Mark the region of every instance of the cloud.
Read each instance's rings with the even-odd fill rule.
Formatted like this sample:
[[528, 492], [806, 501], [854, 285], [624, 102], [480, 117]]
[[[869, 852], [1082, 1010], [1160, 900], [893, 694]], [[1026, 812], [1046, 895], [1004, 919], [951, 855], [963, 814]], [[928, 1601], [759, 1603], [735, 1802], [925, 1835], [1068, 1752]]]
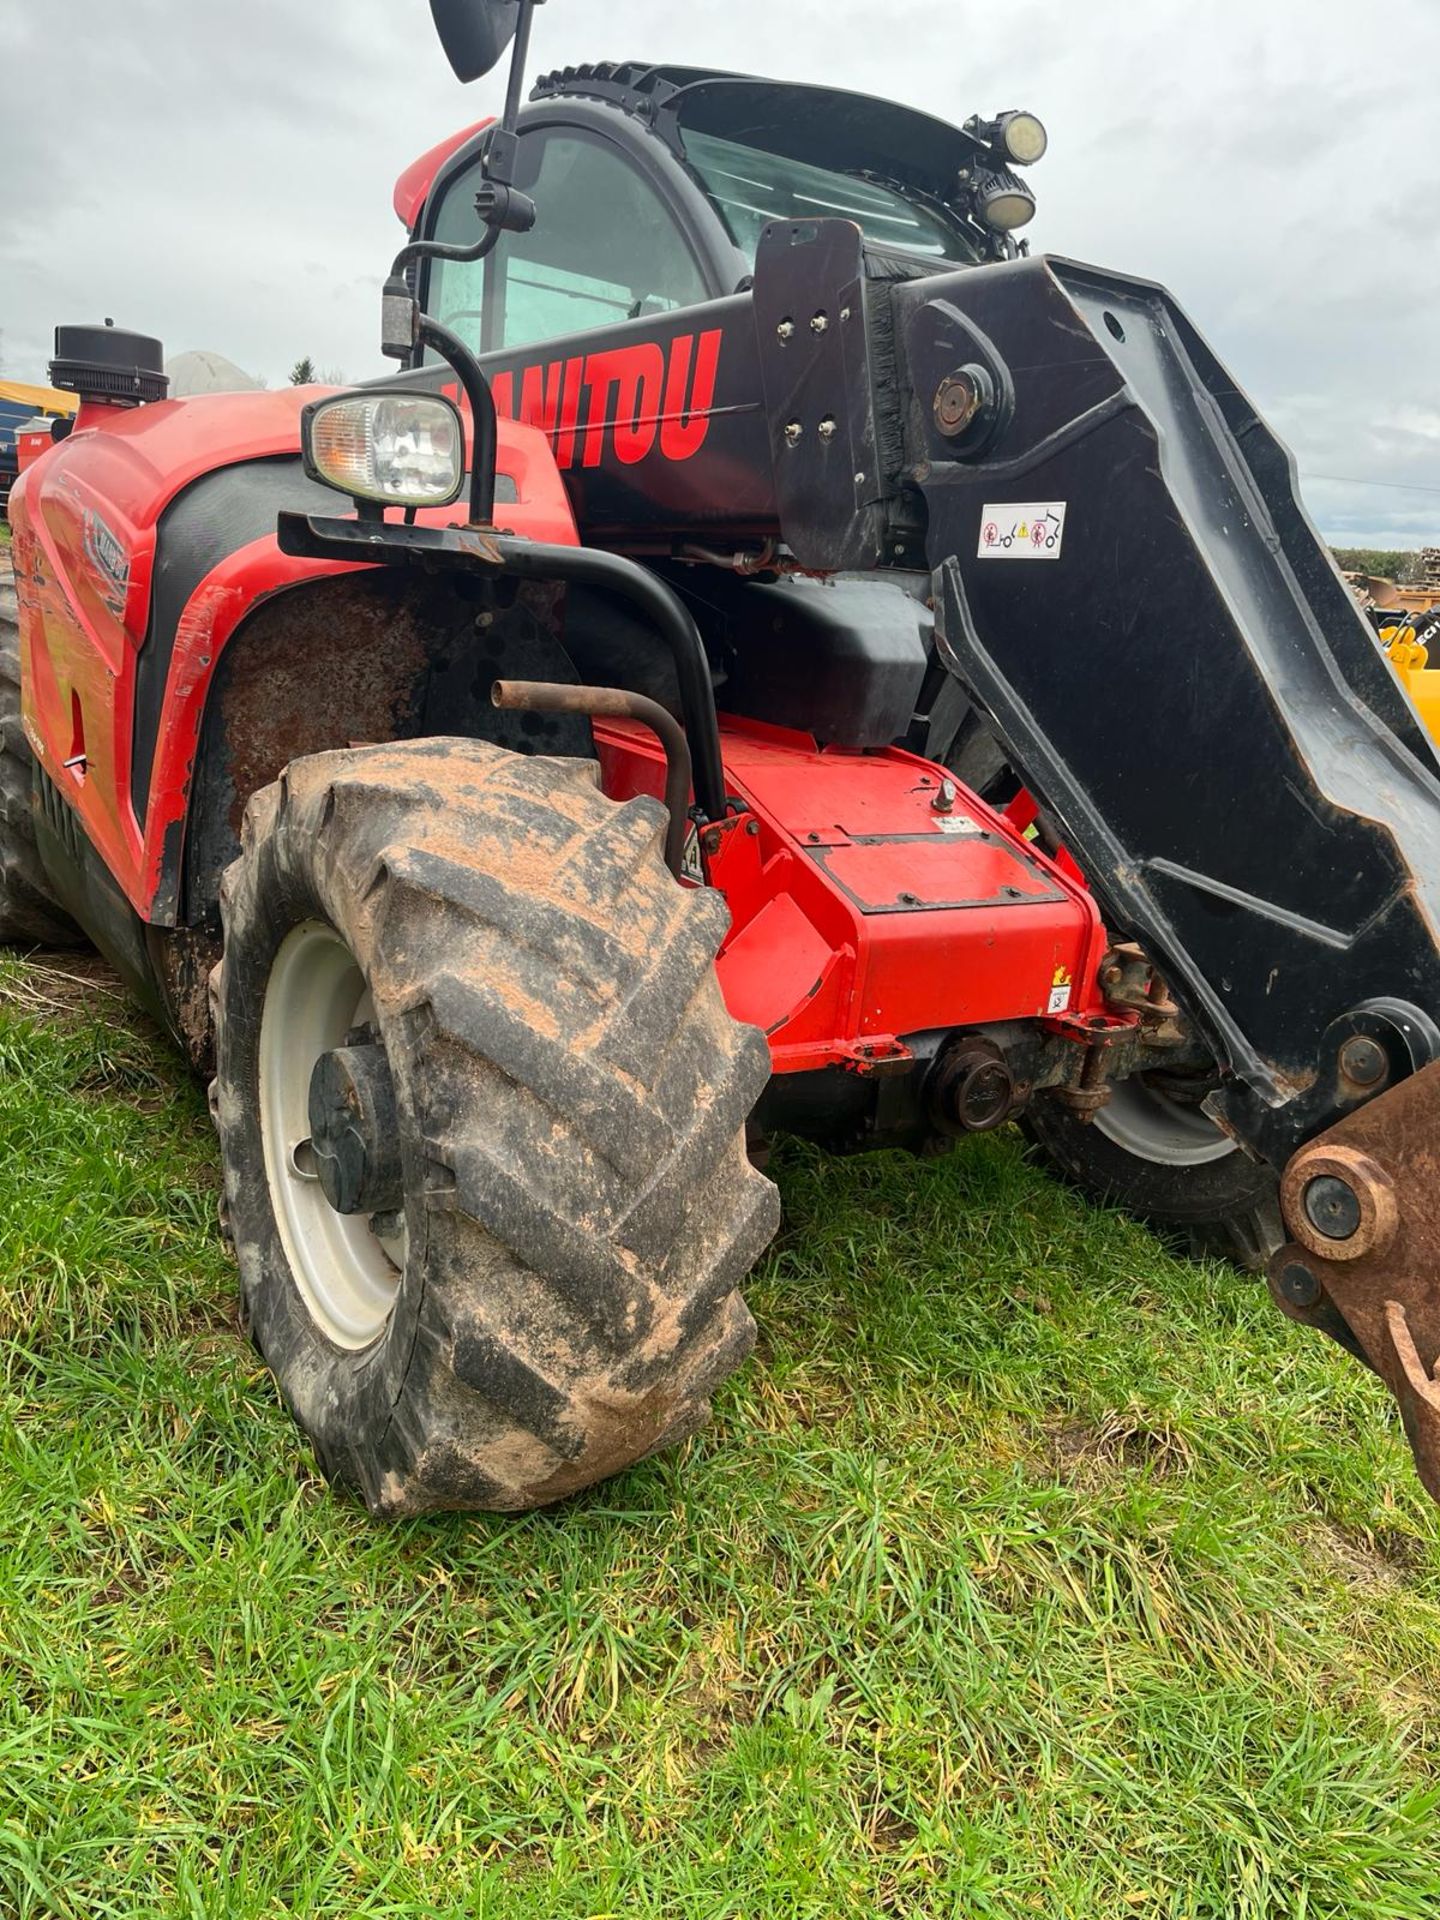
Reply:
[[[1382, 482], [1440, 489], [1440, 253], [1433, 228], [1440, 188], [1433, 77], [1440, 68], [1440, 5], [1422, 0], [1358, 9], [1348, 0], [1148, 0], [1074, 0], [1046, 7], [978, 8], [945, 0], [728, 2], [724, 7], [680, 8], [654, 0], [550, 0], [536, 20], [536, 70], [586, 59], [635, 57], [762, 69], [883, 94], [951, 119], [1015, 104], [1034, 107], [1051, 127], [1052, 150], [1033, 177], [1041, 202], [1035, 244], [1165, 282], [1298, 456], [1308, 501], [1328, 533], [1388, 543], [1440, 540], [1440, 491], [1403, 493]], [[42, 378], [54, 322], [104, 316], [160, 334], [172, 350], [210, 346], [275, 382], [302, 353], [357, 378], [377, 370], [378, 287], [399, 236], [389, 205], [394, 176], [420, 151], [498, 104], [498, 80], [461, 90], [444, 66], [423, 0], [248, 0], [244, 8], [168, 0], [50, 0], [0, 14], [0, 69], [8, 78], [0, 134], [0, 326], [7, 373]]]

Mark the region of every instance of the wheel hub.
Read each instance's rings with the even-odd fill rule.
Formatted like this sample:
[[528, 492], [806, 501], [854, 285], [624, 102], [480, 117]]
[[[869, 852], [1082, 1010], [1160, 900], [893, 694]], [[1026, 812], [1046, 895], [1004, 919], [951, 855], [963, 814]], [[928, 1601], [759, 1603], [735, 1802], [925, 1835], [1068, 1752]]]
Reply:
[[309, 1083], [308, 1108], [316, 1175], [330, 1206], [343, 1215], [398, 1213], [403, 1205], [404, 1193], [399, 1138], [399, 1118], [393, 1081], [384, 1048], [374, 1043], [344, 1046], [322, 1053], [315, 1063]]

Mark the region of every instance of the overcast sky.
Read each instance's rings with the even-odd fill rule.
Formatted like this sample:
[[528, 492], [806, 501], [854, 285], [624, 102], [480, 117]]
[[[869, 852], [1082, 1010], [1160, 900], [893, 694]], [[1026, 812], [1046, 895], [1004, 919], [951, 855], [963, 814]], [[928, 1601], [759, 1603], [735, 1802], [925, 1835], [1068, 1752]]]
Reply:
[[[1047, 121], [1052, 148], [1031, 177], [1040, 201], [1033, 245], [1164, 281], [1297, 454], [1308, 505], [1332, 539], [1359, 544], [1440, 545], [1440, 0], [989, 0], [733, 0], [707, 6], [658, 0], [548, 0], [537, 20], [534, 70], [587, 59], [638, 58], [732, 67], [874, 91], [953, 119], [1023, 104]], [[302, 354], [357, 379], [377, 371], [378, 287], [400, 236], [390, 205], [394, 177], [416, 154], [497, 106], [498, 79], [463, 90], [445, 65], [421, 0], [0, 0], [0, 365], [9, 378], [43, 381], [54, 323], [102, 317], [163, 337], [168, 352], [213, 347], [275, 385]]]

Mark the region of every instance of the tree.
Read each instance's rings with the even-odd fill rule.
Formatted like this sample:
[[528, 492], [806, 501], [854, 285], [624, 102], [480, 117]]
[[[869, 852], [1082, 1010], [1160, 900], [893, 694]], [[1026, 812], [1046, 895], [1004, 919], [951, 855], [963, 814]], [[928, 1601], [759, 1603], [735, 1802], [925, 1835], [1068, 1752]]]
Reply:
[[1342, 569], [1393, 581], [1401, 580], [1413, 556], [1407, 551], [1360, 548], [1334, 548], [1334, 553], [1337, 563]]
[[290, 382], [294, 385], [314, 384], [317, 378], [313, 360], [307, 355], [297, 361], [291, 371]]

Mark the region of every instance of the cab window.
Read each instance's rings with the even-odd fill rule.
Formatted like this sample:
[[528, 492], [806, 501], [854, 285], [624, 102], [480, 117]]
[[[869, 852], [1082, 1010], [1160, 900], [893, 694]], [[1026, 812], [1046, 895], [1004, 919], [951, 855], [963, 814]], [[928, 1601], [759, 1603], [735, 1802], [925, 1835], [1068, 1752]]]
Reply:
[[891, 186], [857, 176], [835, 172], [751, 148], [711, 135], [685, 130], [684, 143], [687, 160], [742, 251], [753, 260], [763, 228], [772, 221], [840, 217], [856, 222], [872, 245], [934, 259], [970, 263], [978, 258], [974, 245], [941, 212]]
[[[535, 199], [540, 215], [531, 233], [505, 235], [485, 262], [433, 262], [426, 305], [431, 314], [483, 353], [589, 331], [704, 301], [709, 295], [698, 264], [678, 224], [654, 187], [611, 145], [576, 131], [539, 129], [521, 139], [518, 185]], [[434, 237], [449, 244], [472, 244], [481, 234], [473, 200], [481, 177], [479, 162], [451, 182], [438, 216]]]

